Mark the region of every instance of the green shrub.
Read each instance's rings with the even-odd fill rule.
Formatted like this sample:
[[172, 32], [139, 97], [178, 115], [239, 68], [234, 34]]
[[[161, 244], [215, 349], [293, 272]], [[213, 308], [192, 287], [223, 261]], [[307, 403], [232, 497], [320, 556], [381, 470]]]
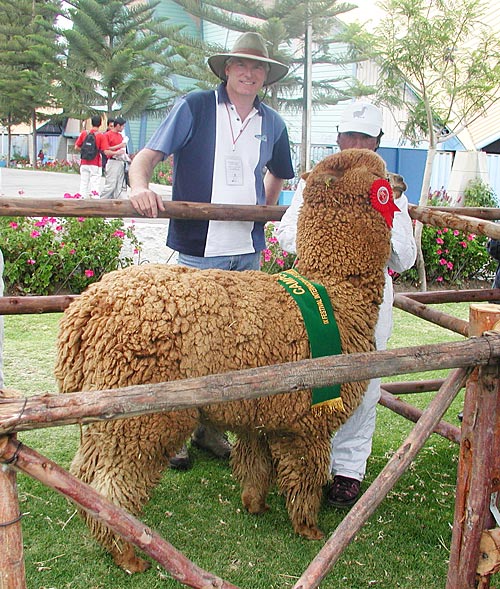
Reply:
[[[489, 255], [486, 249], [487, 237], [483, 235], [477, 235], [447, 228], [441, 228], [425, 225], [422, 232], [422, 248], [425, 264], [427, 280], [430, 283], [441, 283], [459, 286], [474, 279], [490, 280], [496, 268], [497, 263]], [[492, 189], [479, 179], [470, 182], [464, 192], [464, 205], [471, 207], [496, 207], [497, 203]], [[429, 199], [429, 206], [448, 206], [450, 202], [445, 190], [433, 192]], [[415, 267], [401, 274], [401, 278], [418, 285], [418, 273]]]
[[47, 295], [65, 293], [79, 294], [90, 284], [100, 279], [104, 273], [133, 264], [132, 258], [121, 258], [120, 255], [125, 238], [129, 240], [136, 251], [140, 251], [140, 245], [135, 235], [133, 226], [125, 228], [122, 219], [82, 218], [84, 217], [61, 219], [50, 217], [35, 218], [25, 217], [0, 217], [0, 239], [5, 260], [4, 277], [6, 292], [12, 295]]
[[492, 188], [480, 179], [474, 179], [469, 182], [464, 192], [464, 205], [470, 207], [489, 207], [494, 208], [498, 207], [498, 201]]
[[47, 161], [42, 164], [37, 166], [37, 171], [47, 171], [67, 173], [79, 173], [79, 161], [57, 160]]
[[172, 155], [165, 160], [160, 162], [154, 169], [151, 181], [152, 183], [168, 185], [172, 185], [173, 169], [173, 162]]
[[296, 255], [282, 250], [275, 235], [275, 222], [267, 222], [265, 228], [266, 248], [262, 251], [261, 258], [261, 270], [270, 274], [274, 274], [292, 268], [295, 262]]

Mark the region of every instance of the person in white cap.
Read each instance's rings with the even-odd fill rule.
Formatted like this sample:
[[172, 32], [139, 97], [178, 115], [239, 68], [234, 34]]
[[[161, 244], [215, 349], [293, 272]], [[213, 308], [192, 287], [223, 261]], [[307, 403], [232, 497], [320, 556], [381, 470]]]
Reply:
[[[331, 469], [333, 480], [327, 491], [327, 502], [333, 506], [343, 508], [351, 507], [360, 496], [361, 482], [365, 475], [368, 458], [371, 452], [376, 419], [376, 408], [380, 395], [380, 379], [372, 379], [369, 383], [367, 391], [359, 407], [332, 438]], [[337, 142], [340, 150], [362, 148], [377, 151], [382, 135], [382, 114], [379, 108], [368, 102], [360, 102], [356, 101], [348, 105], [343, 112], [338, 128]], [[408, 201], [406, 195], [402, 194], [395, 202], [400, 210], [394, 215], [391, 239], [391, 254], [387, 268], [399, 273], [412, 267], [416, 258], [416, 246], [413, 234], [412, 222], [408, 212]], [[296, 252], [296, 235], [297, 221], [302, 201], [302, 192], [306, 182], [301, 181], [288, 208], [280, 222], [277, 231], [277, 236], [280, 246], [288, 252]], [[375, 333], [376, 346], [378, 350], [386, 349], [387, 342], [392, 330], [392, 314], [393, 292], [392, 279], [387, 270], [383, 300]]]
[[[173, 154], [173, 179], [172, 200], [177, 201], [255, 205], [276, 205], [284, 180], [294, 177], [287, 128], [279, 114], [259, 100], [258, 93], [265, 86], [275, 83], [287, 74], [288, 66], [270, 58], [264, 39], [258, 33], [244, 33], [237, 39], [232, 50], [211, 56], [208, 60], [209, 67], [222, 82], [215, 91], [193, 91], [179, 100], [147, 144], [134, 158], [129, 170], [130, 202], [139, 214], [154, 217], [164, 209], [161, 197], [148, 187], [153, 170], [160, 161]], [[170, 219], [166, 246], [178, 252], [178, 264], [197, 268], [216, 268], [230, 270], [259, 270], [261, 253], [265, 246], [264, 223]], [[208, 426], [196, 431], [193, 437], [195, 444], [210, 450], [218, 456], [227, 456], [230, 450], [229, 443]], [[172, 467], [187, 468], [191, 465], [186, 446], [171, 462]]]

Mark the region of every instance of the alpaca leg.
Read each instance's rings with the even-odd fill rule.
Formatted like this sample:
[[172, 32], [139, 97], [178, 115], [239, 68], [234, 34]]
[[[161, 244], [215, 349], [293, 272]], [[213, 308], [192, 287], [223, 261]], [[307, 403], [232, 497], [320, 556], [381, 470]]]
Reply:
[[316, 540], [322, 538], [323, 534], [317, 525], [319, 511], [322, 498], [322, 490], [327, 481], [330, 456], [330, 436], [326, 435], [305, 437], [295, 434], [277, 436], [270, 441], [271, 452], [276, 463], [277, 477], [277, 483], [280, 491], [285, 497], [287, 509], [295, 532], [308, 539]]
[[[197, 416], [195, 412], [183, 412], [151, 415], [90, 425], [84, 432], [80, 446], [71, 466], [71, 472], [115, 504], [135, 515], [139, 514], [147, 501], [151, 490], [158, 482], [163, 471], [168, 464], [168, 459], [192, 432], [196, 426]], [[136, 555], [134, 547], [84, 512], [81, 513], [92, 534], [111, 554], [116, 564], [128, 572], [141, 572], [150, 567], [149, 563]]]
[[270, 486], [273, 481], [274, 476], [272, 460], [267, 440], [261, 436], [250, 436], [246, 435], [239, 438], [233, 448], [231, 455], [233, 474], [240, 483], [242, 488], [242, 503], [249, 513], [256, 514], [263, 513], [269, 509], [266, 500]]

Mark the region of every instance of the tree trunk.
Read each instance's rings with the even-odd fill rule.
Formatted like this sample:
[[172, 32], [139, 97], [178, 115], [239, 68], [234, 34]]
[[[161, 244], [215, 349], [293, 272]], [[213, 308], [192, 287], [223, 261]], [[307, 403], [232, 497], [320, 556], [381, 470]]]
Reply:
[[29, 155], [30, 162], [34, 170], [37, 166], [37, 143], [36, 120], [37, 122], [36, 116], [36, 112], [34, 109], [32, 112], [32, 127], [33, 131], [32, 136], [32, 144], [31, 149]]
[[[421, 222], [418, 220], [415, 224], [415, 239], [417, 247], [417, 268], [420, 287], [422, 291], [427, 291], [427, 284], [425, 266], [425, 261], [423, 257], [422, 246], [422, 236], [423, 226]], [[419, 201], [419, 206], [426, 206], [428, 202], [428, 197], [433, 164], [436, 153], [436, 146], [431, 144], [428, 150], [423, 179], [421, 193]]]

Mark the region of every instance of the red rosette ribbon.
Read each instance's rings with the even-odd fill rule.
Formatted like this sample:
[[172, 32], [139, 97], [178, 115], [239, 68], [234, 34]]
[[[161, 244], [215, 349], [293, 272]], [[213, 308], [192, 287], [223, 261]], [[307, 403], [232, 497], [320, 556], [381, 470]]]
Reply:
[[377, 179], [372, 185], [370, 192], [371, 205], [382, 214], [388, 226], [392, 229], [394, 214], [395, 212], [401, 210], [394, 204], [392, 187], [386, 179]]

